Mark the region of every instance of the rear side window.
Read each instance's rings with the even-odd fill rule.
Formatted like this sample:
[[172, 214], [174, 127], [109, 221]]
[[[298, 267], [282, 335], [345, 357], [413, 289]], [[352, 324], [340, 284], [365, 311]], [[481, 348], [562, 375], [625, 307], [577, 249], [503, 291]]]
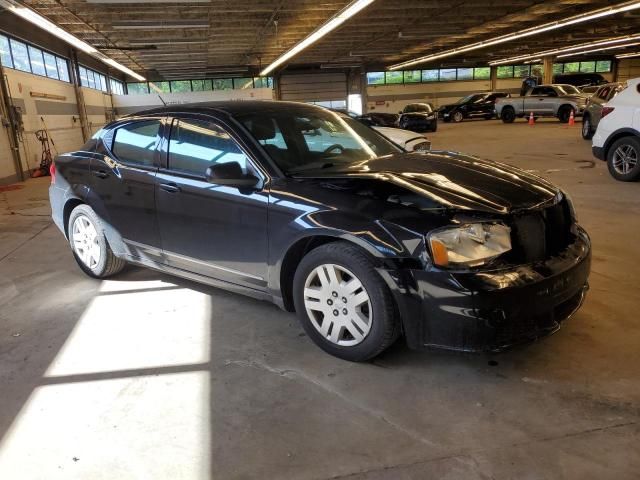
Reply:
[[217, 163], [238, 162], [244, 173], [247, 173], [248, 163], [246, 156], [231, 136], [219, 127], [209, 122], [196, 120], [174, 120], [169, 144], [168, 167], [172, 170], [188, 173], [204, 177], [207, 168]]
[[150, 120], [129, 124], [121, 127], [116, 130], [112, 146], [112, 151], [118, 159], [124, 162], [148, 166], [154, 166], [154, 159], [160, 124], [160, 120]]

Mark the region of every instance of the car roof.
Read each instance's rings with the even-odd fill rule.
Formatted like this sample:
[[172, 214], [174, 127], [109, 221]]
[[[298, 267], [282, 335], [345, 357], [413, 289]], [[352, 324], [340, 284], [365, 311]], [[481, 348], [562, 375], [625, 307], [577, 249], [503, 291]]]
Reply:
[[233, 101], [217, 101], [186, 104], [170, 105], [144, 110], [128, 115], [129, 117], [177, 113], [199, 113], [203, 114], [220, 113], [224, 113], [231, 116], [239, 116], [245, 114], [259, 112], [265, 112], [273, 113], [289, 111], [294, 108], [298, 111], [303, 110], [309, 111], [309, 113], [320, 110], [326, 110], [321, 107], [309, 104], [296, 102], [259, 100], [237, 100]]

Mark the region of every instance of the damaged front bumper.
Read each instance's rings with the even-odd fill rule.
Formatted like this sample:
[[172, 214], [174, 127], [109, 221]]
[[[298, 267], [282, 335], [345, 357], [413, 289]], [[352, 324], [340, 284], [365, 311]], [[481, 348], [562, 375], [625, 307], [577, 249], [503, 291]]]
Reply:
[[539, 263], [492, 271], [476, 271], [454, 272], [438, 269], [385, 271], [384, 275], [397, 301], [408, 345], [412, 348], [438, 348], [475, 352], [495, 352], [551, 334], [558, 330], [562, 322], [572, 315], [581, 305], [588, 287], [591, 255], [590, 239], [582, 228], [578, 227], [575, 242], [558, 255]]

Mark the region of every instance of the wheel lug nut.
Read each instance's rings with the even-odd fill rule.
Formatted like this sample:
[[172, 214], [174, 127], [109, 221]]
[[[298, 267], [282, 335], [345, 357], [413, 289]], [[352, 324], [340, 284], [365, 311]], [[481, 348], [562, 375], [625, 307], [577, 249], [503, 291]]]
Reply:
[[339, 315], [339, 311], [337, 310], [333, 310], [333, 312], [334, 316], [338, 316]]
[[345, 309], [344, 307], [342, 311], [344, 315], [347, 315], [348, 312], [346, 308]]
[[346, 297], [342, 297], [342, 301], [343, 303], [347, 303], [347, 301]]
[[332, 291], [332, 295], [335, 299], [335, 297], [338, 297], [338, 293], [334, 291], [333, 293]]
[[333, 305], [333, 302], [330, 298], [328, 301], [327, 299], [327, 304], [329, 305]]

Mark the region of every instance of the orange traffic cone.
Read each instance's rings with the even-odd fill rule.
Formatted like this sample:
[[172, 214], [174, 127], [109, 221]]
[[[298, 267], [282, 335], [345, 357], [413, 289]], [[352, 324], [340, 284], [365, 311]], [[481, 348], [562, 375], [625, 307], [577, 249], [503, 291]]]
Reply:
[[533, 117], [533, 112], [530, 112], [529, 120], [528, 121], [528, 125], [533, 126], [535, 124], [534, 115]]
[[575, 124], [575, 118], [573, 109], [572, 108], [570, 115], [568, 125], [570, 126], [574, 126]]

